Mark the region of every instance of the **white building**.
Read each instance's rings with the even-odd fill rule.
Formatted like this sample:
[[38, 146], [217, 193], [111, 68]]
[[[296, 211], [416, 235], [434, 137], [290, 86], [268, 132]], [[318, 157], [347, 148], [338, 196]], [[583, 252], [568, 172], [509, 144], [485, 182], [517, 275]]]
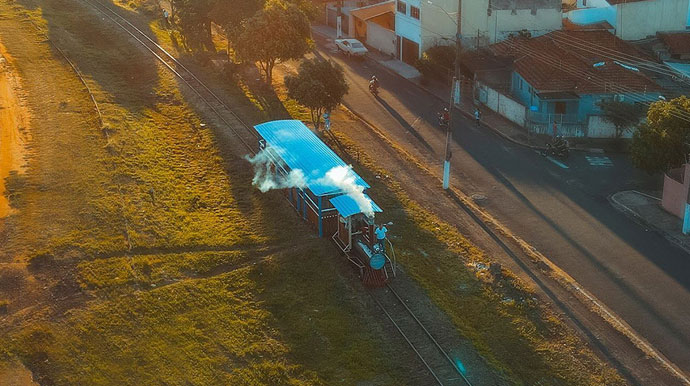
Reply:
[[671, 32], [685, 30], [690, 23], [690, 0], [577, 0], [578, 9], [569, 12], [565, 15], [571, 22], [584, 25], [598, 23], [604, 21], [608, 22], [614, 29], [615, 35], [624, 40], [638, 40], [653, 36], [660, 32]]
[[435, 45], [442, 45], [454, 44], [457, 27], [456, 21], [458, 0], [436, 0], [432, 2], [425, 0], [396, 0], [395, 30], [397, 42], [396, 41], [397, 50], [396, 57], [409, 64], [413, 64], [426, 49]]
[[[533, 36], [543, 35], [551, 31], [561, 29], [562, 23], [562, 0], [463, 0], [460, 24], [462, 44], [466, 49], [484, 46], [526, 31]], [[398, 58], [411, 64], [429, 47], [440, 44], [454, 44], [457, 27], [458, 0], [396, 0], [396, 33], [398, 40]]]
[[463, 4], [462, 26], [463, 46], [468, 47], [481, 47], [504, 40], [511, 36], [526, 32], [534, 37], [546, 34], [552, 31], [562, 29], [562, 0], [465, 0]]
[[689, 0], [609, 0], [609, 3], [616, 8], [616, 22], [614, 26], [616, 29], [616, 35], [625, 40], [637, 40], [652, 36], [659, 32], [684, 30], [687, 24]]

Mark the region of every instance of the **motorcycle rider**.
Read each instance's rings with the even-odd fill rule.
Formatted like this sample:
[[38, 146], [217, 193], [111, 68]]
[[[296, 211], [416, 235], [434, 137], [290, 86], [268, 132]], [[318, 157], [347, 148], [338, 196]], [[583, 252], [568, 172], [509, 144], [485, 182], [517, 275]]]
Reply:
[[449, 110], [446, 106], [442, 111], [438, 113], [439, 124], [441, 127], [445, 127], [449, 124], [450, 120], [450, 115]]
[[378, 93], [379, 83], [379, 82], [376, 76], [374, 75], [372, 75], [372, 76], [369, 83], [369, 90], [374, 93]]

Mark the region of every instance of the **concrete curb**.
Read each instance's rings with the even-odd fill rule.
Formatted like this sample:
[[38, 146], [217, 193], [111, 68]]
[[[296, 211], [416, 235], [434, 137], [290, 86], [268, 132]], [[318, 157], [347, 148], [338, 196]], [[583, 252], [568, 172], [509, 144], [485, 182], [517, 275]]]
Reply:
[[632, 219], [639, 224], [650, 229], [678, 247], [682, 249], [687, 253], [690, 254], [690, 244], [688, 244], [682, 240], [660, 228], [647, 220], [632, 209], [618, 201], [615, 196], [620, 193], [628, 192], [632, 192], [652, 198], [657, 199], [656, 197], [653, 197], [637, 191], [624, 191], [620, 192], [614, 193], [607, 197], [607, 199], [614, 208]]

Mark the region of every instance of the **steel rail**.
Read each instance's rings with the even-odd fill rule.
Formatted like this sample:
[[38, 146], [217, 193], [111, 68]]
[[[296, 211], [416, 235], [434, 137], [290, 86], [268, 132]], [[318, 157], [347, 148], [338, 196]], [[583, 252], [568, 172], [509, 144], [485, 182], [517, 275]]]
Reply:
[[473, 386], [470, 382], [458, 367], [452, 359], [433, 336], [419, 319], [413, 311], [406, 305], [404, 301], [399, 295], [392, 287], [390, 284], [386, 284], [387, 287], [391, 292], [403, 306], [425, 333], [429, 339], [433, 342], [436, 347], [447, 360], [468, 386]]
[[87, 0], [83, 0], [90, 5], [117, 25], [143, 46], [169, 70], [186, 84], [228, 127], [251, 153], [255, 154], [254, 150], [243, 138], [240, 134], [215, 106], [193, 85], [191, 81], [187, 79], [158, 53], [124, 25], [104, 11], [104, 9], [111, 13], [122, 20], [140, 35], [150, 42], [167, 58], [187, 74], [227, 111], [232, 115], [234, 119], [250, 133], [258, 138], [258, 134], [253, 131], [247, 124], [214, 93], [190, 70], [188, 69], [162, 47], [154, 41], [145, 33], [132, 24], [126, 19], [108, 7], [100, 3]]
[[402, 330], [398, 324], [385, 308], [378, 300], [374, 298], [374, 302], [375, 301], [379, 307], [393, 324], [401, 335], [416, 354], [439, 385], [443, 386], [443, 384], [431, 367], [426, 361], [422, 355], [417, 349], [407, 336]]

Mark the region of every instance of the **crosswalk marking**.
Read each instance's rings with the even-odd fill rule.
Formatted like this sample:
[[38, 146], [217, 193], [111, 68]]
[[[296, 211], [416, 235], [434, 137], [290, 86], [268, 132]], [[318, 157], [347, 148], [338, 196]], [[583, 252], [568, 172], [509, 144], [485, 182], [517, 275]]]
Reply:
[[613, 165], [612, 161], [606, 156], [585, 156], [588, 162], [591, 166], [604, 167], [612, 167]]

